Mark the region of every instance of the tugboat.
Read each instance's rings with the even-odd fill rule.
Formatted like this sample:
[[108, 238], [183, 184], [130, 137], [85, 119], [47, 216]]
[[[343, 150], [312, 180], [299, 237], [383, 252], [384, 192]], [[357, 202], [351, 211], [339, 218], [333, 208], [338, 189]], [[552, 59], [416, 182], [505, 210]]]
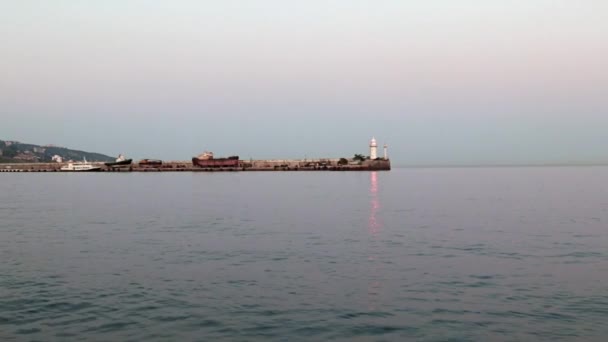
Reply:
[[109, 162], [105, 163], [106, 166], [111, 167], [122, 166], [129, 165], [132, 163], [132, 159], [127, 159], [121, 154], [119, 154], [118, 158], [114, 161], [116, 162]]
[[100, 171], [102, 167], [96, 166], [86, 161], [85, 157], [83, 162], [69, 162], [68, 165], [64, 166], [60, 168], [61, 171], [76, 172], [91, 172]]

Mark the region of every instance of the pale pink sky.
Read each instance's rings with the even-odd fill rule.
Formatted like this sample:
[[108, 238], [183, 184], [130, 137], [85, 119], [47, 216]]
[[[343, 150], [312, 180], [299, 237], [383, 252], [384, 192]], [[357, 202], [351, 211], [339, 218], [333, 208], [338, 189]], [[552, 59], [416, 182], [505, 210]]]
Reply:
[[[208, 147], [220, 152], [253, 154], [262, 157], [293, 157], [303, 153], [339, 155], [358, 152], [372, 134], [390, 142], [396, 158], [407, 164], [563, 162], [608, 161], [608, 140], [599, 128], [608, 126], [608, 20], [608, 1], [304, 1], [185, 1], [178, 4], [161, 1], [108, 1], [92, 3], [77, 1], [24, 1], [0, 2], [0, 39], [3, 51], [0, 63], [0, 110], [4, 123], [0, 127], [0, 138], [46, 143], [51, 142], [113, 153], [186, 157]], [[141, 131], [164, 132], [167, 139], [163, 144]], [[264, 148], [279, 139], [283, 147]], [[212, 133], [200, 134], [201, 127], [213, 128]], [[526, 152], [514, 151], [523, 140]], [[107, 133], [114, 127], [120, 127], [109, 140]], [[76, 131], [87, 131], [87, 142]], [[295, 139], [302, 128], [308, 133]], [[30, 128], [36, 122], [44, 124], [39, 128]]]

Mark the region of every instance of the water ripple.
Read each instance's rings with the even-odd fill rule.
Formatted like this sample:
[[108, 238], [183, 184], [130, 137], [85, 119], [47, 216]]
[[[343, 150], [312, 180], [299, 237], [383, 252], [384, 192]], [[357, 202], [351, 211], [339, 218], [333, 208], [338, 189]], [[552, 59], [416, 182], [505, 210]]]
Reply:
[[602, 223], [607, 222], [605, 169], [512, 169], [437, 169], [348, 174], [326, 173], [210, 175], [179, 173], [150, 174], [138, 176], [111, 174], [87, 177], [55, 177], [51, 175], [12, 175], [0, 184], [0, 341], [78, 341], [82, 340], [119, 341], [327, 341], [539, 341], [604, 340], [608, 332], [608, 277], [608, 236]]

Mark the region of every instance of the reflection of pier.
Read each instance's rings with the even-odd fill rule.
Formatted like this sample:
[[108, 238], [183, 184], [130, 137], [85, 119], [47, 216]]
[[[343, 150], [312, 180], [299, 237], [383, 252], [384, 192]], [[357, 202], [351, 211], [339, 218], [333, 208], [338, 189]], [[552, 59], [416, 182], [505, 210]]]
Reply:
[[381, 222], [377, 217], [377, 213], [380, 208], [380, 204], [378, 196], [378, 172], [374, 171], [370, 173], [370, 195], [371, 207], [368, 222], [368, 227], [370, 251], [368, 260], [371, 265], [371, 270], [369, 275], [368, 296], [368, 309], [373, 311], [377, 309], [378, 303], [378, 296], [380, 295], [382, 285], [379, 278], [380, 278], [378, 266], [377, 253], [380, 235], [382, 226]]

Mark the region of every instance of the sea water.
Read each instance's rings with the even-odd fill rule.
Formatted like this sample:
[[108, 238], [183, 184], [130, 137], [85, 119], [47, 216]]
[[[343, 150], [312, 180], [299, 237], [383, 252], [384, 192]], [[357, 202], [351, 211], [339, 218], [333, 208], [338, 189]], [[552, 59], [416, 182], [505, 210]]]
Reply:
[[535, 341], [576, 340], [605, 341], [608, 331], [608, 168], [604, 167], [522, 168], [406, 168], [383, 172], [105, 173], [98, 174], [12, 173], [0, 175], [0, 340], [5, 341], [270, 341], [403, 341]]

